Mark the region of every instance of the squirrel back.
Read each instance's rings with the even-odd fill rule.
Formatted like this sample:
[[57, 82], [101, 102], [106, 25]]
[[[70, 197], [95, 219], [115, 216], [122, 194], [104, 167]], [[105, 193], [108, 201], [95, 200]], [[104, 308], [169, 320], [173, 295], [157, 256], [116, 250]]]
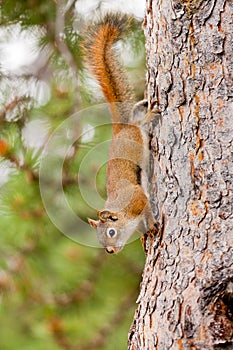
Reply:
[[127, 15], [115, 14], [109, 13], [104, 16], [102, 20], [88, 28], [85, 40], [83, 46], [85, 59], [89, 67], [91, 72], [97, 80], [107, 101], [110, 105], [113, 123], [129, 123], [132, 110], [131, 103], [135, 103], [135, 99], [124, 69], [120, 64], [116, 57], [114, 50], [112, 47], [115, 42], [121, 38], [128, 30], [131, 20]]
[[141, 227], [150, 231], [154, 229], [154, 220], [153, 215], [146, 191], [143, 187], [148, 159], [148, 138], [140, 124], [133, 118], [142, 107], [147, 107], [144, 102], [134, 105], [134, 99], [132, 91], [123, 68], [116, 58], [112, 46], [116, 41], [121, 38], [128, 28], [130, 21], [126, 15], [114, 14], [107, 14], [101, 21], [88, 28], [86, 35], [86, 39], [83, 46], [86, 60], [92, 73], [100, 85], [111, 110], [113, 126], [113, 137], [110, 145], [108, 162], [107, 167], [107, 199], [103, 209], [98, 211], [98, 220], [88, 219], [91, 226], [97, 230], [97, 234], [99, 241], [108, 253], [118, 253], [124, 246], [135, 230]]

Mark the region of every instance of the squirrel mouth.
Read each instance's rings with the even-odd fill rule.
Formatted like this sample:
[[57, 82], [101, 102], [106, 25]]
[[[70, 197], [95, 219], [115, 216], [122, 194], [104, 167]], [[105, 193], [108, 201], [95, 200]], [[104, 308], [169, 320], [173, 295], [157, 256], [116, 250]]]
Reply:
[[105, 249], [105, 251], [109, 254], [116, 254], [121, 250], [122, 250], [123, 247], [121, 246], [115, 247], [111, 246], [107, 246]]
[[114, 254], [115, 253], [115, 249], [112, 247], [106, 247], [105, 249], [108, 254]]

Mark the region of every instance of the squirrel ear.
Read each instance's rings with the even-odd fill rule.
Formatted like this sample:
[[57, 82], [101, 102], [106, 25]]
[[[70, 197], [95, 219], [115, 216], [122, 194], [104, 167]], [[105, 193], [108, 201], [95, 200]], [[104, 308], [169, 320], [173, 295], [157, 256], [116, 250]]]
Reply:
[[92, 227], [96, 229], [99, 221], [94, 220], [89, 218], [87, 218], [88, 221], [91, 226]]
[[107, 221], [107, 220], [116, 221], [118, 220], [117, 214], [114, 213], [106, 210], [102, 210], [104, 211], [99, 211], [97, 212], [99, 217], [100, 221], [103, 222], [103, 223]]

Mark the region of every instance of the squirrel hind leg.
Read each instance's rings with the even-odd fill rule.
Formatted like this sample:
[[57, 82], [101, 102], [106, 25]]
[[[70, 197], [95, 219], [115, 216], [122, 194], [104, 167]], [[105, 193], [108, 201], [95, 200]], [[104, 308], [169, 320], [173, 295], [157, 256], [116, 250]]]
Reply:
[[149, 107], [148, 100], [144, 99], [135, 104], [132, 111], [132, 115], [131, 117], [133, 122], [138, 124], [138, 126], [142, 126], [150, 123], [153, 119], [157, 117], [157, 118], [161, 116], [160, 110], [157, 108], [150, 109]]
[[144, 120], [146, 113], [147, 115], [148, 107], [148, 101], [145, 99], [144, 99], [134, 104], [132, 111], [132, 117], [131, 115], [132, 120], [131, 121], [135, 123], [139, 123]]

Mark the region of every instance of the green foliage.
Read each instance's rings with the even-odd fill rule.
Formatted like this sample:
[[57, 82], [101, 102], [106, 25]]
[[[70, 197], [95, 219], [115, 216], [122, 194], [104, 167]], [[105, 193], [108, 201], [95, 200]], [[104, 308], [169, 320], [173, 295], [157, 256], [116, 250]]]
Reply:
[[19, 22], [23, 25], [28, 26], [37, 24], [40, 25], [45, 24], [51, 22], [55, 20], [56, 8], [55, 2], [51, 1], [30, 0], [26, 1], [19, 1], [10, 0], [6, 1], [3, 1], [1, 5], [2, 24], [8, 24], [12, 22]]
[[[108, 256], [101, 249], [82, 246], [64, 236], [54, 224], [48, 214], [41, 197], [39, 171], [45, 143], [56, 129], [72, 115], [95, 102], [102, 102], [101, 94], [95, 95], [99, 88], [93, 86], [83, 67], [79, 44], [81, 36], [73, 29], [77, 20], [73, 4], [64, 15], [64, 27], [57, 27], [58, 5], [53, 1], [2, 1], [1, 18], [2, 29], [15, 22], [28, 31], [38, 31], [38, 62], [44, 50], [48, 50], [44, 66], [34, 66], [34, 70], [18, 71], [16, 76], [0, 67], [1, 78], [4, 92], [4, 82], [10, 86], [11, 97], [1, 94], [0, 99], [0, 251], [0, 349], [9, 350], [22, 349], [33, 350], [88, 349], [95, 350], [126, 349], [127, 334], [133, 318], [144, 259], [144, 255], [139, 240], [130, 244], [117, 256]], [[62, 176], [64, 195], [74, 213], [84, 221], [96, 215], [96, 209], [89, 204], [96, 203], [96, 195], [93, 190], [93, 174], [96, 174], [96, 182], [97, 192], [102, 198], [106, 198], [105, 155], [100, 152], [88, 163], [83, 164], [83, 160], [88, 154], [89, 150], [111, 137], [111, 129], [108, 124], [95, 129], [95, 135], [85, 141], [80, 137], [73, 143], [71, 153], [64, 157]], [[85, 121], [80, 120], [75, 126], [79, 132], [96, 119], [96, 124], [106, 117], [101, 108], [83, 112]], [[129, 39], [136, 57], [143, 48], [141, 32], [136, 25]], [[137, 76], [143, 78], [144, 62], [143, 56], [136, 66], [129, 63], [129, 73], [132, 77]], [[32, 122], [43, 122], [45, 137], [39, 145], [29, 143], [40, 138], [41, 129], [34, 128], [32, 136], [29, 126]], [[81, 185], [88, 197], [88, 204], [80, 190]], [[46, 95], [46, 102], [40, 102], [41, 91]], [[142, 86], [137, 92], [138, 96], [142, 95], [144, 85], [136, 83]], [[59, 42], [58, 35], [59, 30], [64, 34], [63, 39]], [[45, 92], [43, 83], [48, 87], [49, 94]], [[56, 177], [50, 187], [57, 184]], [[82, 168], [79, 182], [77, 175]], [[22, 86], [22, 82], [26, 84], [28, 91]], [[34, 91], [35, 86], [39, 86], [38, 90]], [[78, 233], [85, 235], [86, 231]], [[53, 171], [51, 163], [51, 176]]]

